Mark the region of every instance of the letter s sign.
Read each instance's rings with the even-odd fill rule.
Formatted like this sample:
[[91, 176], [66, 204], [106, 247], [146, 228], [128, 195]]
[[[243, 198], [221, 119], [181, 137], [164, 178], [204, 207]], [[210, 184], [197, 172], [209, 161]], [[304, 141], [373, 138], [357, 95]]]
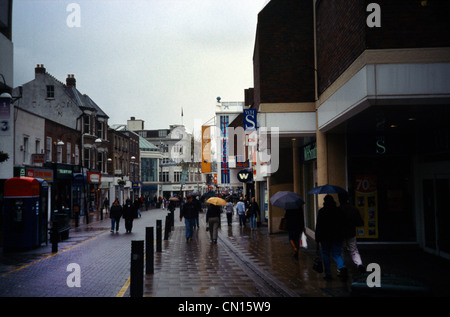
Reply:
[[244, 114], [244, 131], [255, 131], [257, 128], [257, 110], [255, 109], [244, 109], [243, 112], [244, 110], [243, 116]]

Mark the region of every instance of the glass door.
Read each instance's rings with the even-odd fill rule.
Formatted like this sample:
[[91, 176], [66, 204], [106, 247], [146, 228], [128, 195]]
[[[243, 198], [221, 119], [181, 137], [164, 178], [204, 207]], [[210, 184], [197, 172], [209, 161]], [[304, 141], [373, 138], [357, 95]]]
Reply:
[[445, 257], [450, 258], [450, 226], [448, 225], [450, 222], [450, 174], [435, 174], [433, 178], [429, 177], [424, 178], [422, 183], [423, 187], [424, 232], [425, 242], [425, 247], [432, 250], [437, 254]]

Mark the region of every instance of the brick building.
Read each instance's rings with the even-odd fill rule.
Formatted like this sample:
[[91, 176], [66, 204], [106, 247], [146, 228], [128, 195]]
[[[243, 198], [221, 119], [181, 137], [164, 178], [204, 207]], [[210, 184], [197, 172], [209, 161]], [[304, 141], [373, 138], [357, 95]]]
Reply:
[[[314, 186], [328, 183], [346, 188], [364, 217], [365, 223], [358, 231], [358, 237], [363, 241], [406, 243], [416, 244], [428, 251], [450, 258], [450, 231], [442, 225], [450, 220], [443, 206], [448, 206], [450, 194], [450, 132], [447, 123], [450, 117], [450, 27], [447, 15], [450, 8], [448, 1], [378, 1], [381, 27], [370, 27], [367, 20], [372, 11], [368, 10], [369, 1], [319, 0], [291, 1], [271, 0], [259, 14], [254, 54], [254, 96], [246, 98], [251, 106], [257, 109], [259, 127], [279, 127], [279, 168], [271, 173], [256, 175], [256, 195], [262, 205], [278, 190], [293, 190], [305, 198], [305, 217], [308, 233], [314, 237], [315, 222], [323, 197], [306, 194]], [[270, 230], [275, 233], [284, 211], [269, 205], [266, 214]]]

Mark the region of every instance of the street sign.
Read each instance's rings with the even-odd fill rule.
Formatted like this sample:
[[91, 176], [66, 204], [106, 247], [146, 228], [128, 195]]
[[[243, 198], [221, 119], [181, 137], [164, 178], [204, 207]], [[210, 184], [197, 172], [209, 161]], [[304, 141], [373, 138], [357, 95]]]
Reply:
[[245, 169], [238, 172], [237, 177], [239, 181], [244, 183], [248, 183], [253, 181], [253, 174], [251, 170], [245, 170]]

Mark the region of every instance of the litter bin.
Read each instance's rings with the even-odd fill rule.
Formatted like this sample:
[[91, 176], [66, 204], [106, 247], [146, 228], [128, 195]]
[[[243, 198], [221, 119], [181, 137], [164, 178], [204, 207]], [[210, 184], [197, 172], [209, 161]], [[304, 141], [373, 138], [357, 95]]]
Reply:
[[3, 227], [4, 237], [4, 250], [14, 249], [33, 248], [37, 247], [43, 242], [47, 242], [46, 238], [47, 222], [47, 209], [48, 185], [44, 180], [27, 177], [15, 177], [5, 181], [4, 190]]

